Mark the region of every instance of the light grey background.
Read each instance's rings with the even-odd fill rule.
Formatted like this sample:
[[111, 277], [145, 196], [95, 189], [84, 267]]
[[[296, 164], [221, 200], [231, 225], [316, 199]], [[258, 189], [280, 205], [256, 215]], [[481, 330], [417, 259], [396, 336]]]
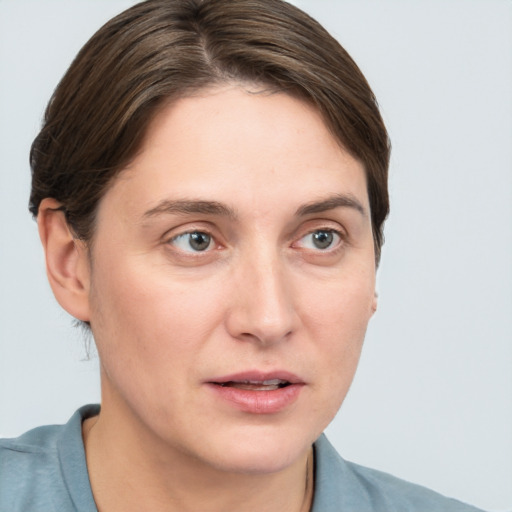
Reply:
[[[344, 457], [397, 475], [492, 511], [512, 510], [512, 34], [512, 2], [508, 0], [390, 0], [380, 1], [358, 0], [321, 1], [305, 0], [295, 2], [327, 26], [357, 61], [377, 94], [394, 145], [390, 180], [392, 207], [379, 277], [380, 307], [370, 326], [358, 375], [340, 414], [327, 432]], [[0, 434], [10, 437], [39, 424], [65, 422], [78, 405], [99, 400], [97, 359], [86, 362], [81, 333], [71, 328], [71, 320], [56, 304], [47, 286], [36, 228], [26, 209], [29, 192], [28, 152], [50, 94], [79, 48], [104, 21], [133, 2], [128, 0], [0, 0]]]

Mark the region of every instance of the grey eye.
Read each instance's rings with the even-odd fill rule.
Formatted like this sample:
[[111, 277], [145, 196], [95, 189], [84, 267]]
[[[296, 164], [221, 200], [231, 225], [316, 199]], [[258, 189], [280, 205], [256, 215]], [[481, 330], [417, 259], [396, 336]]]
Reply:
[[172, 244], [184, 251], [189, 252], [201, 252], [205, 251], [210, 248], [212, 242], [212, 238], [209, 234], [202, 232], [196, 231], [182, 234], [177, 236], [172, 239]]
[[298, 246], [311, 250], [317, 250], [324, 251], [333, 248], [339, 244], [341, 240], [340, 234], [334, 230], [328, 229], [318, 229], [302, 237], [298, 242]]
[[319, 230], [311, 234], [313, 243], [316, 248], [321, 249], [325, 249], [331, 246], [334, 240], [334, 233], [331, 231]]
[[211, 242], [211, 238], [208, 234], [200, 232], [194, 232], [189, 234], [189, 244], [191, 248], [198, 251], [202, 251], [206, 250], [209, 246]]

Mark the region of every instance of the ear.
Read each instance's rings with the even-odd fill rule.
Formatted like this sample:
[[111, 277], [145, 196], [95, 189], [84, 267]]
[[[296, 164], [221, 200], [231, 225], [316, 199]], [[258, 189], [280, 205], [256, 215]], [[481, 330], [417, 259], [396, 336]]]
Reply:
[[89, 300], [90, 278], [89, 257], [88, 250], [84, 242], [75, 239], [67, 223], [64, 212], [60, 210], [61, 204], [53, 198], [45, 198], [40, 205], [37, 219], [40, 238], [45, 252], [46, 270], [50, 285], [58, 303], [72, 316], [83, 321], [89, 321]]

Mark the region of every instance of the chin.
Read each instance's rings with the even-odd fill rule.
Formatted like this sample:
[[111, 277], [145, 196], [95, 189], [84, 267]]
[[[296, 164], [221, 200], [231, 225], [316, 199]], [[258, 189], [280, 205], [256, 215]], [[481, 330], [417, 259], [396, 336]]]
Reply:
[[303, 431], [276, 427], [270, 428], [262, 426], [258, 427], [251, 426], [239, 432], [232, 432], [227, 436], [215, 441], [211, 439], [210, 449], [215, 444], [214, 453], [210, 453], [208, 458], [213, 461], [213, 466], [226, 472], [252, 474], [263, 474], [276, 473], [284, 470], [300, 460], [306, 457], [313, 443], [319, 435], [308, 435]]
[[310, 445], [300, 450], [291, 451], [274, 448], [275, 449], [263, 449], [255, 447], [252, 449], [245, 449], [229, 452], [218, 458], [214, 463], [215, 467], [229, 473], [259, 475], [278, 473], [285, 470], [304, 457], [309, 451]]

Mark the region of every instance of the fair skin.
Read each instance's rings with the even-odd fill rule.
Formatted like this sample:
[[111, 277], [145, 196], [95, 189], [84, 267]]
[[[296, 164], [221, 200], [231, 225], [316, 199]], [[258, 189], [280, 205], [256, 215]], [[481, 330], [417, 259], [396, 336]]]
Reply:
[[166, 106], [151, 124], [141, 152], [116, 180], [100, 202], [92, 248], [73, 239], [54, 200], [43, 200], [38, 218], [50, 282], [60, 304], [74, 316], [91, 324], [101, 361], [102, 407], [100, 415], [84, 422], [84, 438], [87, 462], [94, 496], [100, 511], [294, 511], [309, 510], [313, 489], [305, 485], [312, 444], [332, 420], [347, 393], [356, 368], [368, 322], [376, 307], [374, 249], [364, 168], [330, 134], [319, 114], [305, 103], [284, 94], [250, 93], [240, 86], [232, 85], [209, 90]]

